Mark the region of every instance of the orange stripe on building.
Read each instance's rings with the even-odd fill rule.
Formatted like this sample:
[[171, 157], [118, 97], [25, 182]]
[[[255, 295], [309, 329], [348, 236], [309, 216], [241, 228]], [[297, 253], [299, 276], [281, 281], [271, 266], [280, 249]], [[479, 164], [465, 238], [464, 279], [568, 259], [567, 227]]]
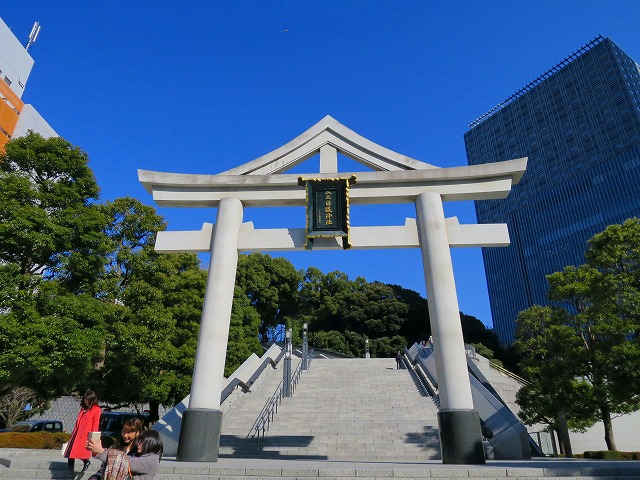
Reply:
[[4, 145], [8, 142], [16, 127], [20, 113], [24, 107], [24, 103], [6, 83], [0, 80], [0, 149], [4, 150]]

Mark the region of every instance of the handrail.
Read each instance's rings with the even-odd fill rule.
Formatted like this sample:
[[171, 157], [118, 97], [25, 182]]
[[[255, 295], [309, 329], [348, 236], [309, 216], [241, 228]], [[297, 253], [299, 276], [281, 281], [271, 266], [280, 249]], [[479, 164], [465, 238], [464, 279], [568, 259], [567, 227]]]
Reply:
[[263, 439], [266, 431], [268, 431], [270, 424], [274, 417], [279, 405], [281, 404], [284, 392], [283, 381], [281, 381], [272, 396], [267, 401], [250, 430], [246, 438], [253, 438], [257, 436], [258, 440], [258, 448], [259, 450], [260, 438], [260, 433], [262, 432]]
[[302, 372], [302, 366], [301, 361], [298, 365], [298, 366], [292, 375], [291, 388], [291, 394], [293, 394], [297, 385], [299, 379]]
[[235, 389], [237, 386], [241, 386], [243, 393], [249, 391], [254, 382], [261, 376], [265, 368], [270, 365], [275, 369], [279, 360], [285, 353], [282, 349], [275, 360], [269, 357], [265, 358], [261, 364], [256, 369], [250, 378], [245, 382], [237, 378], [233, 378], [227, 385], [221, 394], [221, 398], [220, 403], [222, 404]]
[[501, 366], [493, 362], [489, 361], [489, 365], [493, 368], [504, 374], [509, 377], [525, 385], [531, 385], [531, 382], [515, 374]]
[[[284, 396], [284, 387], [283, 385], [284, 379], [279, 384], [274, 393], [267, 401], [258, 416], [251, 428], [246, 438], [255, 437], [261, 431], [268, 431], [270, 423], [273, 419], [274, 415]], [[292, 383], [292, 394], [299, 379], [301, 372], [300, 364], [294, 373], [294, 377]]]
[[265, 368], [270, 365], [275, 369], [277, 365], [278, 357], [275, 361], [268, 357], [263, 362], [256, 370], [253, 374], [247, 381], [247, 385], [251, 386], [260, 376]]
[[[284, 379], [279, 384], [272, 396], [268, 399], [246, 437], [257, 438], [257, 450], [260, 450], [261, 441], [264, 440], [265, 434], [269, 429], [272, 423], [284, 396]], [[297, 367], [292, 376], [291, 385], [291, 396], [293, 394], [302, 374], [302, 362], [300, 362]], [[313, 348], [307, 360], [307, 368], [309, 368], [311, 360], [313, 356]]]
[[[220, 403], [222, 404], [235, 389], [238, 385], [241, 387], [243, 392], [249, 391], [252, 382], [246, 383], [237, 378], [232, 378], [234, 379], [230, 382], [228, 384], [222, 392], [221, 397]], [[262, 371], [260, 369], [260, 374]]]

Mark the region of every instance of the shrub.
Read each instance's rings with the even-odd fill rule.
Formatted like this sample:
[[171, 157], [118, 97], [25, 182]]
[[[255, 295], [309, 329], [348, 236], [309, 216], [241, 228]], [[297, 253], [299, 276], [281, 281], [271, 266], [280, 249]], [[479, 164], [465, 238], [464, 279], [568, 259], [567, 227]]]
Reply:
[[602, 453], [602, 457], [603, 459], [612, 460], [622, 460], [623, 456], [622, 452], [618, 451], [603, 451]]
[[0, 448], [14, 448], [37, 449], [60, 449], [63, 443], [70, 439], [70, 434], [66, 433], [36, 432], [4, 432], [0, 434]]
[[640, 460], [640, 452], [631, 452], [611, 451], [606, 450], [602, 451], [585, 451], [583, 455], [585, 459], [594, 459], [617, 460]]

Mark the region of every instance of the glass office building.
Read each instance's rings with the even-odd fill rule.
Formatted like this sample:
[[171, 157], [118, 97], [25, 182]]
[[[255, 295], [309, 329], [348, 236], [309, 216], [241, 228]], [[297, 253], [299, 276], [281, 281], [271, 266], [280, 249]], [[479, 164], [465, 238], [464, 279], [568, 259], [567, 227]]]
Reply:
[[565, 265], [582, 265], [588, 239], [609, 225], [640, 215], [640, 66], [608, 38], [598, 37], [471, 124], [464, 137], [469, 165], [488, 163], [523, 157], [529, 157], [527, 170], [522, 180], [505, 200], [476, 201], [478, 223], [508, 223], [511, 240], [510, 247], [482, 249], [495, 331], [504, 345], [513, 343], [515, 330], [515, 320], [519, 312], [531, 306], [548, 304], [546, 275], [561, 270]]

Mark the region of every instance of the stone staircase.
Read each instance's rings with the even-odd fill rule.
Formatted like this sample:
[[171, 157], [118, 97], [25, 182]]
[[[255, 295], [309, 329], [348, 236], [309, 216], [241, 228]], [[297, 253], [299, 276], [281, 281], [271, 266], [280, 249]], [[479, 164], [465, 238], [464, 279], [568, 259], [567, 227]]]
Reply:
[[[236, 397], [225, 409], [219, 461], [214, 463], [175, 462], [171, 457], [162, 460], [156, 480], [289, 480], [303, 478], [307, 480], [365, 480], [420, 479], [427, 478], [481, 480], [489, 478], [507, 480], [514, 478], [523, 479], [568, 480], [572, 479], [629, 480], [640, 479], [640, 462], [621, 462], [572, 459], [538, 459], [530, 461], [488, 461], [486, 465], [445, 465], [441, 464], [435, 406], [408, 370], [395, 370], [395, 359], [314, 359], [310, 369], [303, 373], [292, 397], [284, 399], [270, 428], [258, 448], [256, 439], [247, 439], [247, 435], [266, 401], [274, 393], [282, 378], [281, 368], [267, 372], [254, 392]], [[66, 462], [56, 451], [0, 449], [0, 480], [69, 478]], [[99, 466], [94, 464], [85, 474], [75, 474], [75, 480], [86, 480]], [[298, 360], [294, 360], [292, 368], [296, 369]]]
[[431, 399], [414, 383], [408, 370], [396, 370], [395, 359], [314, 359], [309, 370], [304, 372], [292, 397], [284, 399], [268, 431], [259, 445], [257, 439], [246, 438], [263, 405], [276, 388], [281, 378], [279, 371], [277, 378], [265, 385], [261, 395], [244, 399], [231, 409], [223, 421], [220, 455], [263, 458], [366, 461], [419, 461], [440, 459], [439, 437], [437, 427], [437, 410]]

